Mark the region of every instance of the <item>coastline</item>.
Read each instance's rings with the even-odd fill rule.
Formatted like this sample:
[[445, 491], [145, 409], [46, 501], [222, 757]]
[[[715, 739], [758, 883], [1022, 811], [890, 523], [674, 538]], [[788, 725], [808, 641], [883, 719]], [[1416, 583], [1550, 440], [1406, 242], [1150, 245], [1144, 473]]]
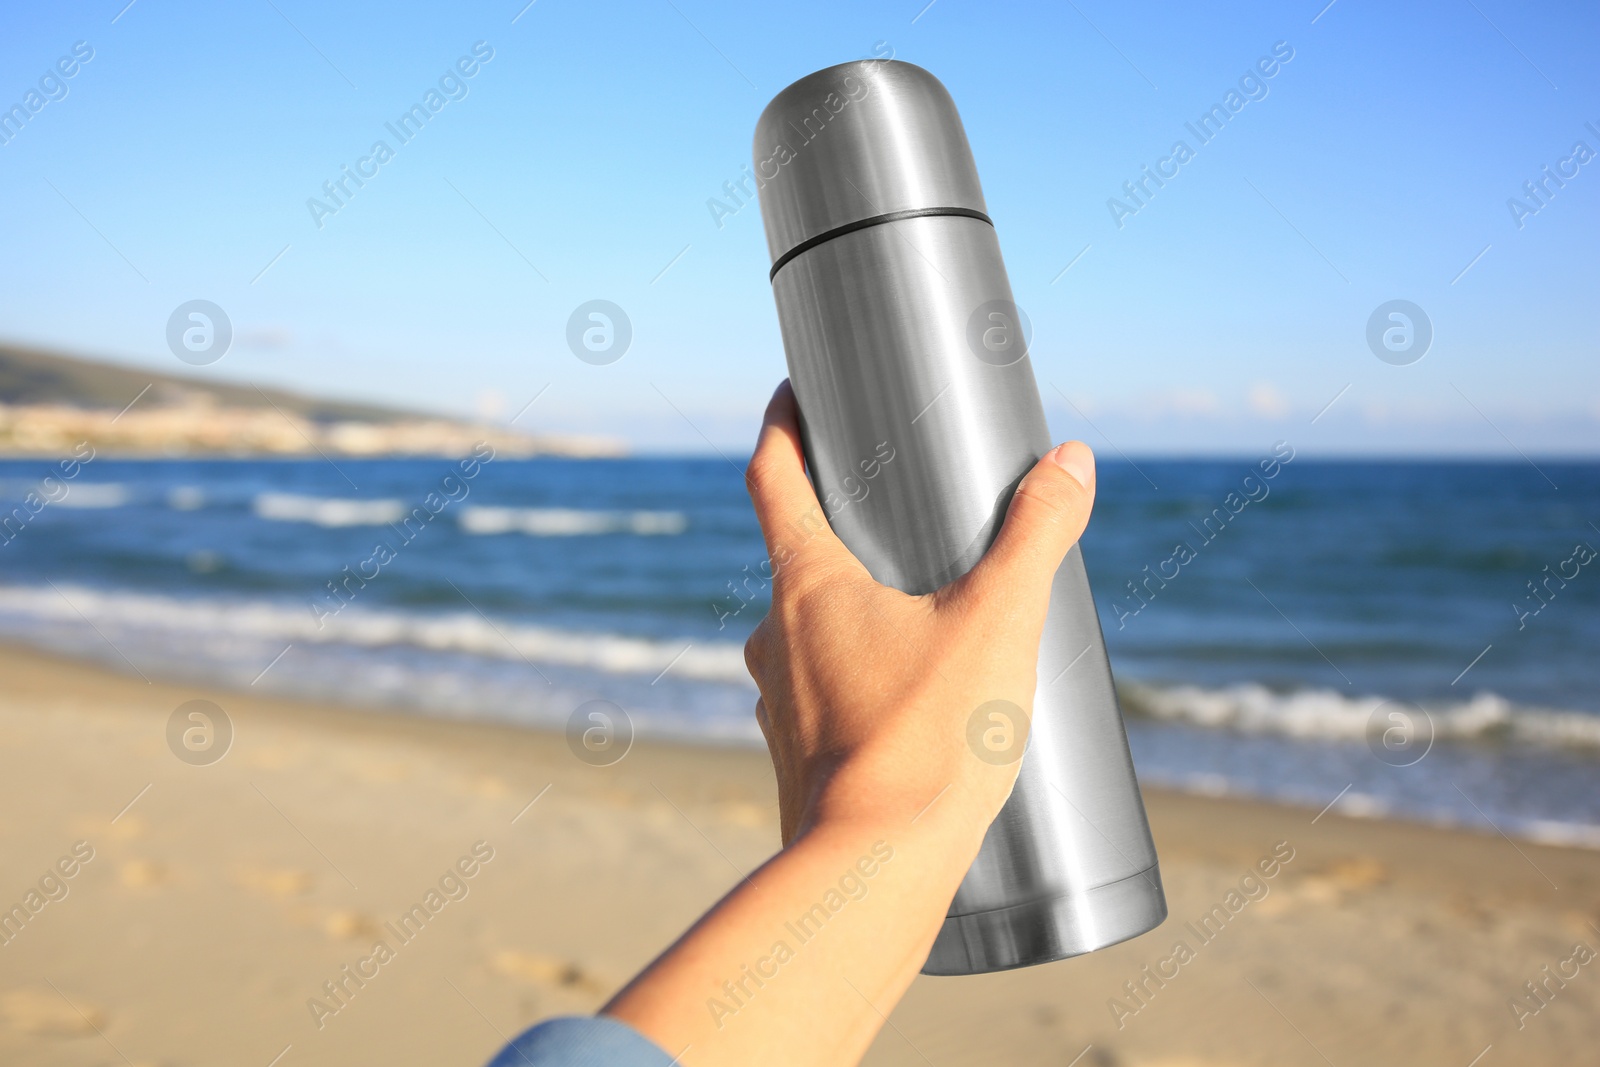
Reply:
[[[82, 841], [94, 854], [0, 951], [0, 1060], [75, 1065], [125, 1054], [134, 1064], [218, 1061], [302, 1063], [482, 1063], [504, 1039], [546, 1015], [591, 1010], [778, 843], [770, 767], [764, 752], [641, 741], [618, 765], [598, 769], [575, 760], [563, 737], [513, 726], [332, 706], [141, 679], [12, 645], [0, 648], [0, 852], [6, 856], [0, 904], [8, 908]], [[1124, 1065], [1314, 1063], [1310, 1044], [1333, 1060], [1466, 1064], [1492, 1044], [1498, 1062], [1557, 1062], [1600, 1040], [1600, 973], [1586, 965], [1536, 1012], [1510, 1006], [1580, 943], [1600, 949], [1600, 854], [1463, 831], [1260, 802], [1145, 790], [1172, 914], [1156, 932], [1077, 960], [978, 978], [919, 978], [867, 1063], [972, 1063], [1063, 1064], [1093, 1045], [1083, 1062]], [[228, 755], [207, 767], [181, 763], [166, 746], [167, 721], [178, 704], [199, 697], [224, 707], [235, 731]], [[389, 933], [414, 904], [443, 883], [452, 890], [428, 922]], [[1294, 857], [1235, 893], [1265, 856]], [[440, 882], [463, 859], [478, 859], [473, 876]], [[393, 945], [392, 960], [370, 961], [378, 939]]]

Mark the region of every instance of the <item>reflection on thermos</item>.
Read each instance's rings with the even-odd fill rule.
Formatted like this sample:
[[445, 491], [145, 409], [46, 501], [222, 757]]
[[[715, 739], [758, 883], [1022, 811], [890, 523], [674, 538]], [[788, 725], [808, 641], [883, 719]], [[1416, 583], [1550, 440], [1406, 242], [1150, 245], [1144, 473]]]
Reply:
[[[911, 593], [929, 592], [969, 570], [991, 544], [1019, 479], [1052, 444], [1017, 311], [964, 131], [949, 93], [930, 73], [904, 62], [867, 60], [835, 66], [807, 76], [779, 93], [758, 121], [753, 161], [773, 267], [771, 275], [792, 382], [800, 405], [808, 464], [820, 496], [849, 504], [826, 508], [836, 532], [878, 580]], [[988, 832], [978, 857], [961, 885], [923, 971], [932, 974], [970, 974], [1031, 965], [1091, 951], [1148, 931], [1167, 915], [1159, 872], [1081, 554], [1075, 546], [1056, 574], [1041, 648], [1033, 727], [1014, 793]], [[865, 484], [858, 466], [888, 448], [894, 459]]]

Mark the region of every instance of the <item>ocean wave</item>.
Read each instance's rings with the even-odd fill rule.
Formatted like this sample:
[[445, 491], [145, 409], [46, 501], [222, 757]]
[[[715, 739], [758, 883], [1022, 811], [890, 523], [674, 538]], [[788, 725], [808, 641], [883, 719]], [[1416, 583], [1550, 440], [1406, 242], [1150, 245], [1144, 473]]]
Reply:
[[[752, 687], [739, 642], [690, 637], [647, 637], [605, 632], [567, 630], [482, 615], [473, 610], [427, 612], [354, 605], [320, 619], [307, 607], [293, 602], [219, 597], [193, 598], [76, 586], [52, 587], [0, 586], [0, 629], [27, 633], [36, 623], [84, 629], [87, 637], [155, 641], [176, 649], [231, 642], [266, 648], [268, 660], [287, 644], [370, 649], [398, 648], [469, 655], [495, 661], [587, 669], [602, 673]], [[1130, 719], [1180, 724], [1211, 731], [1282, 737], [1302, 741], [1364, 742], [1374, 716], [1390, 700], [1378, 695], [1353, 697], [1320, 688], [1280, 692], [1255, 683], [1216, 688], [1124, 682], [1119, 687], [1122, 705]], [[1398, 708], [1417, 707], [1426, 712], [1436, 741], [1600, 751], [1600, 715], [1515, 703], [1490, 691], [1461, 701], [1394, 702]]]
[[186, 485], [181, 485], [172, 488], [167, 494], [167, 503], [173, 510], [188, 511], [199, 510], [205, 506], [206, 496], [204, 489], [198, 486]]
[[[1161, 687], [1127, 682], [1120, 687], [1124, 710], [1131, 716], [1201, 727], [1303, 739], [1365, 740], [1373, 713], [1392, 700], [1381, 696], [1349, 697], [1330, 690], [1299, 690], [1281, 694], [1258, 684], [1243, 684], [1214, 689], [1186, 686]], [[1519, 705], [1491, 692], [1480, 692], [1463, 701], [1419, 701], [1410, 705], [1425, 711], [1436, 740], [1510, 742], [1600, 750], [1600, 716], [1564, 710]]]
[[31, 495], [47, 502], [50, 507], [69, 509], [105, 509], [121, 507], [132, 499], [132, 495], [125, 485], [118, 483], [97, 483], [58, 479], [48, 484], [40, 481], [17, 479], [0, 479], [0, 500], [21, 500]]
[[376, 499], [370, 500], [317, 497], [285, 493], [268, 492], [259, 494], [253, 500], [253, 511], [260, 518], [272, 521], [309, 523], [326, 527], [377, 526], [400, 521], [408, 512], [406, 504], [398, 499]]
[[[81, 509], [104, 509], [122, 507], [130, 498], [130, 493], [125, 486], [115, 483], [89, 483], [67, 482], [67, 492], [53, 503], [55, 507]], [[47, 495], [41, 490], [40, 495], [48, 499]]]
[[[689, 524], [686, 515], [679, 511], [613, 510], [487, 506], [470, 506], [461, 509], [457, 525], [466, 533], [478, 535], [520, 534], [536, 537], [574, 537], [623, 533], [641, 536], [673, 536], [683, 533]], [[270, 521], [306, 523], [327, 527], [380, 526], [402, 521], [410, 512], [410, 506], [398, 499], [363, 499], [333, 498], [267, 491], [254, 497], [253, 510], [257, 517]], [[174, 498], [173, 507], [198, 506], [191, 500]]]
[[463, 509], [459, 521], [460, 528], [470, 534], [491, 535], [516, 532], [530, 536], [549, 537], [629, 533], [642, 536], [680, 535], [687, 527], [687, 517], [679, 511], [603, 511], [556, 508], [519, 508], [488, 506], [474, 506]]
[[174, 648], [198, 642], [234, 639], [273, 644], [343, 645], [359, 648], [407, 646], [434, 652], [454, 652], [500, 660], [584, 668], [605, 673], [656, 676], [670, 671], [673, 678], [752, 686], [743, 658], [742, 645], [721, 641], [678, 639], [663, 640], [608, 633], [566, 631], [487, 618], [471, 611], [434, 614], [351, 607], [319, 621], [308, 608], [276, 602], [177, 598], [159, 595], [74, 587], [61, 588], [0, 587], [0, 613], [68, 625], [87, 619], [114, 639], [119, 632], [135, 632], [145, 639], [160, 631]]

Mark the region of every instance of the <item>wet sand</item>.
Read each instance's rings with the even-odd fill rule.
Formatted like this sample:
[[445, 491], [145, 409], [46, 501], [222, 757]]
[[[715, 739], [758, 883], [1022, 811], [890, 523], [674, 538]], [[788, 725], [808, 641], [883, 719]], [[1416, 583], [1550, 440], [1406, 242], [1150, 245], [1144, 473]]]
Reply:
[[[641, 744], [609, 769], [581, 764], [559, 736], [145, 681], [26, 650], [0, 647], [0, 906], [23, 906], [0, 945], [0, 1064], [61, 1065], [480, 1064], [521, 1028], [550, 1015], [591, 1010], [778, 843], [770, 768], [763, 753]], [[1600, 854], [1298, 808], [1150, 791], [1146, 794], [1172, 913], [1159, 930], [1085, 958], [991, 976], [919, 979], [866, 1060], [871, 1064], [1163, 1065], [1432, 1064], [1458, 1066], [1591, 1061], [1600, 1042], [1600, 960], [1574, 964], [1574, 945], [1600, 950]], [[224, 707], [236, 733], [226, 757], [209, 765], [186, 765], [167, 747], [167, 719], [179, 704], [201, 697]], [[1293, 853], [1272, 878], [1240, 882], [1275, 850]], [[1528, 982], [1542, 983], [1543, 1001], [1526, 1000]]]

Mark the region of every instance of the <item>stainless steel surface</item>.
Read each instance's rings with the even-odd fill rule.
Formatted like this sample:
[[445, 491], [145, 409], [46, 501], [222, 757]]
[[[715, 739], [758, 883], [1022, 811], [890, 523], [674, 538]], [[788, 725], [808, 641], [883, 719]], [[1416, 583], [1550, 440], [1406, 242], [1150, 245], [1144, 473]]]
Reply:
[[[934, 214], [869, 225], [822, 240], [782, 264], [773, 285], [792, 380], [801, 410], [807, 460], [820, 497], [844, 503], [828, 508], [834, 529], [878, 580], [916, 594], [934, 589], [968, 570], [989, 547], [1019, 479], [1051, 445], [1032, 366], [1012, 332], [993, 334], [1001, 343], [987, 348], [976, 340], [991, 323], [1012, 326], [1012, 297], [993, 226], [974, 217]], [[1080, 551], [1074, 547], [1055, 577], [1041, 649], [1032, 731], [1015, 791], [988, 833], [923, 970], [936, 974], [978, 973], [1040, 963], [1094, 950], [1154, 928], [1167, 914], [1157, 864]], [[761, 116], [755, 144], [763, 213], [773, 262], [836, 228], [898, 212], [950, 208], [984, 210], [976, 172], [955, 108], [942, 84], [921, 68], [893, 61], [864, 61], [818, 71], [784, 90]], [[759, 171], [787, 130], [790, 143], [810, 115], [815, 135], [791, 149], [773, 176]], [[868, 480], [863, 471], [885, 445], [894, 459]]]
[[949, 95], [935, 78], [917, 66], [893, 61], [861, 61], [828, 68], [801, 79], [777, 94], [758, 120], [753, 149], [756, 179], [761, 187], [761, 209], [772, 259], [813, 237], [850, 222], [899, 211], [932, 207], [987, 211], [965, 133]]

